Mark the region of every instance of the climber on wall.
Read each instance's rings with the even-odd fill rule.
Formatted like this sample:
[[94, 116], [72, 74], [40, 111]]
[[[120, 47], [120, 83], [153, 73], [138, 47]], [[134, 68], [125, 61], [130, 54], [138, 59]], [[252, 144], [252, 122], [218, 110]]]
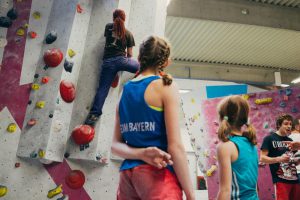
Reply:
[[118, 71], [127, 71], [132, 73], [136, 73], [139, 68], [139, 64], [136, 60], [132, 59], [132, 49], [135, 44], [134, 38], [131, 32], [125, 28], [125, 12], [117, 8], [113, 13], [113, 23], [106, 24], [104, 35], [106, 39], [104, 51], [103, 62], [101, 68], [101, 73], [98, 88], [94, 100], [92, 107], [85, 121], [85, 125], [95, 126], [95, 124], [101, 115], [102, 113], [102, 108], [109, 91], [110, 87], [116, 76]]

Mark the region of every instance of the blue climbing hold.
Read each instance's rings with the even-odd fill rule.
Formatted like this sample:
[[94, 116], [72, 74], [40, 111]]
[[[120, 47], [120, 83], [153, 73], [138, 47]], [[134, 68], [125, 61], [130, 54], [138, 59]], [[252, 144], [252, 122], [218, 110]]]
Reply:
[[299, 110], [295, 107], [293, 107], [291, 111], [293, 113], [297, 113], [298, 111]]
[[282, 101], [283, 102], [280, 102], [279, 106], [282, 108], [286, 107], [286, 103]]
[[290, 96], [292, 93], [292, 89], [289, 88], [285, 90], [286, 94], [286, 96]]

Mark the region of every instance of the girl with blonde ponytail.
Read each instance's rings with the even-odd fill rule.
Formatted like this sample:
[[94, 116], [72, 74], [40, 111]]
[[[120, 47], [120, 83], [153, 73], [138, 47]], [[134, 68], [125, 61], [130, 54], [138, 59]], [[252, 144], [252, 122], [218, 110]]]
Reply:
[[258, 197], [256, 189], [258, 174], [258, 154], [256, 145], [257, 143], [255, 130], [251, 124], [249, 124], [248, 116], [250, 110], [248, 102], [240, 96], [230, 96], [221, 101], [218, 107], [218, 113], [221, 122], [218, 131], [218, 136], [222, 143], [217, 146], [217, 155], [219, 166], [219, 172], [220, 184], [218, 196], [218, 200], [232, 199], [249, 200], [257, 200]]

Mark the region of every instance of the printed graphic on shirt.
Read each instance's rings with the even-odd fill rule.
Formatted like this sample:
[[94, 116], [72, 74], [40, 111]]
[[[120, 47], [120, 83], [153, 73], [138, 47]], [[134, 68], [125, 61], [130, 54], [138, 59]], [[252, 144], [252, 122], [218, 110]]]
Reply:
[[294, 153], [290, 151], [287, 151], [285, 154], [290, 157], [290, 162], [286, 163], [280, 163], [280, 165], [278, 171], [276, 172], [278, 176], [279, 177], [286, 180], [296, 180], [298, 179], [297, 174], [295, 159], [293, 159], [294, 157]]
[[140, 132], [153, 131], [157, 130], [155, 128], [156, 123], [154, 122], [136, 122], [134, 123], [126, 123], [120, 124], [121, 133], [128, 132]]

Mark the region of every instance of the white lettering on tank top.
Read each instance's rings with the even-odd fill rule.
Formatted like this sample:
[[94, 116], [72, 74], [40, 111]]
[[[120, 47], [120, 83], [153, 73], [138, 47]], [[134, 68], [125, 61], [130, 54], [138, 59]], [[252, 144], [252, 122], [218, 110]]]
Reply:
[[154, 122], [136, 122], [134, 123], [126, 123], [120, 124], [120, 127], [121, 133], [128, 132], [139, 132], [154, 131], [156, 130], [156, 126], [155, 128], [156, 123]]

